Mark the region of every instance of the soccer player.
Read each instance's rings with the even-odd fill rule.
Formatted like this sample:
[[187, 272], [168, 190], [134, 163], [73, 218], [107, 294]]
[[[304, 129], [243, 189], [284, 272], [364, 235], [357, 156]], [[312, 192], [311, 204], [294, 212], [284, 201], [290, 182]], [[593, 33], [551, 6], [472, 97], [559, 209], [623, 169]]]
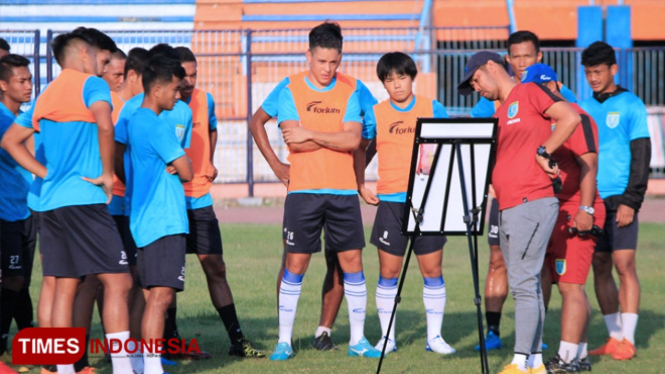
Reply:
[[[515, 331], [516, 339], [513, 361], [503, 369], [502, 374], [545, 373], [545, 368], [542, 362], [542, 328], [545, 314], [540, 279], [546, 250], [558, 213], [558, 202], [554, 195], [551, 178], [559, 171], [549, 165], [550, 154], [557, 150], [572, 134], [581, 120], [579, 116], [570, 106], [541, 86], [532, 83], [517, 85], [511, 78], [502, 64], [500, 56], [492, 52], [482, 51], [473, 55], [466, 64], [466, 73], [458, 87], [460, 94], [469, 95], [475, 90], [491, 101], [498, 100], [502, 103], [495, 115], [499, 120], [499, 130], [495, 165], [492, 177], [493, 186], [500, 206], [500, 229], [501, 247], [508, 273], [508, 280], [515, 303]], [[550, 125], [553, 121], [557, 124], [553, 132]]]
[[185, 152], [191, 160], [194, 173], [193, 180], [184, 184], [189, 224], [189, 235], [187, 235], [187, 252], [196, 254], [205, 273], [212, 302], [224, 325], [231, 343], [229, 355], [245, 357], [265, 357], [264, 353], [255, 349], [244, 335], [239, 323], [231, 290], [227, 281], [225, 264], [223, 258], [222, 240], [218, 221], [215, 215], [210, 189], [218, 173], [213, 161], [217, 138], [217, 122], [213, 98], [211, 94], [196, 88], [198, 68], [196, 57], [188, 47], [177, 47], [185, 74], [180, 90], [181, 100], [188, 104], [193, 114], [192, 144]]
[[[57, 36], [52, 45], [54, 55], [63, 71], [43, 92], [34, 106], [31, 129], [14, 123], [3, 138], [2, 145], [19, 164], [43, 180], [40, 192], [40, 236], [44, 276], [56, 276], [51, 321], [52, 327], [71, 327], [73, 307], [76, 290], [81, 278], [89, 274], [97, 274], [105, 290], [104, 323], [108, 338], [124, 341], [129, 338], [127, 296], [132, 283], [127, 266], [122, 264], [122, 243], [114, 223], [105, 205], [110, 199], [113, 174], [113, 126], [111, 120], [111, 106], [110, 91], [106, 82], [96, 76], [102, 73], [103, 66], [97, 65], [105, 53], [96, 45], [97, 40], [73, 32]], [[40, 132], [46, 166], [38, 161], [28, 150], [24, 143], [36, 131]], [[119, 355], [112, 356], [114, 373], [126, 373], [132, 370], [126, 353], [121, 346]], [[58, 373], [75, 373], [73, 365], [58, 365]], [[79, 100], [71, 100], [72, 92], [80, 92]]]
[[[140, 282], [145, 294], [146, 304], [142, 324], [142, 339], [153, 342], [163, 337], [164, 315], [175, 293], [184, 289], [186, 239], [188, 228], [184, 192], [181, 182], [191, 181], [193, 174], [191, 164], [171, 126], [158, 116], [163, 110], [172, 110], [179, 99], [178, 89], [185, 72], [177, 60], [157, 57], [149, 61], [141, 74], [145, 92], [141, 107], [137, 109], [127, 125], [129, 153], [132, 161], [131, 176], [132, 190], [130, 224], [132, 234], [139, 249], [137, 264]], [[145, 374], [163, 374], [163, 370], [159, 354], [144, 355]]]
[[[413, 94], [413, 84], [417, 74], [417, 67], [412, 58], [402, 52], [392, 52], [382, 56], [377, 65], [377, 74], [391, 98], [376, 105], [366, 113], [365, 118], [370, 138], [376, 139], [379, 177], [376, 195], [364, 185], [364, 167], [355, 171], [358, 177], [360, 194], [367, 203], [379, 206], [370, 240], [379, 250], [380, 274], [376, 295], [376, 303], [382, 331], [382, 337], [374, 348], [381, 351], [387, 338], [386, 353], [397, 351], [395, 324], [388, 335], [387, 330], [397, 293], [397, 283], [408, 241], [407, 237], [401, 234], [402, 223], [406, 202], [407, 188], [417, 117], [449, 118], [441, 102]], [[446, 290], [441, 268], [445, 236], [424, 236], [416, 239], [414, 249], [424, 279], [423, 296], [427, 319], [427, 331], [426, 350], [442, 354], [456, 353], [454, 349], [440, 337], [446, 298]], [[435, 151], [432, 146], [422, 146], [423, 171], [427, 174], [430, 166], [427, 155]], [[370, 140], [363, 139], [356, 154], [359, 160], [366, 162], [365, 151]]]
[[[636, 353], [634, 336], [637, 324], [640, 295], [640, 286], [636, 271], [636, 252], [638, 236], [638, 212], [642, 204], [647, 186], [651, 151], [650, 137], [647, 125], [647, 113], [644, 103], [634, 94], [615, 84], [614, 77], [618, 70], [615, 52], [611, 46], [603, 42], [595, 42], [583, 51], [582, 57], [586, 78], [593, 91], [593, 96], [580, 105], [593, 117], [598, 125], [599, 137], [599, 161], [597, 181], [600, 196], [604, 201], [607, 212], [603, 235], [597, 245], [593, 261], [595, 291], [609, 334], [608, 343], [588, 353], [594, 355], [610, 355], [617, 360], [631, 359]], [[613, 264], [619, 276], [620, 284], [618, 291], [612, 273]]]
[[11, 48], [9, 44], [4, 38], [0, 38], [0, 58], [10, 54], [10, 48]]
[[282, 129], [284, 141], [289, 146], [291, 169], [284, 216], [284, 230], [286, 234], [286, 251], [285, 268], [279, 295], [279, 340], [271, 356], [271, 360], [286, 360], [294, 356], [291, 344], [294, 320], [303, 278], [312, 254], [321, 250], [320, 232], [325, 225], [326, 245], [337, 254], [343, 273], [345, 295], [349, 309], [350, 331], [349, 356], [379, 357], [380, 353], [364, 337], [364, 323], [366, 312], [367, 294], [361, 256], [364, 240], [352, 154], [359, 146], [362, 129], [359, 103], [354, 82], [334, 73], [341, 61], [342, 41], [341, 28], [336, 24], [324, 23], [311, 30], [309, 37], [309, 48], [306, 54], [309, 70], [290, 77], [288, 86], [280, 93], [278, 122]]
[[[331, 338], [332, 327], [336, 318], [344, 296], [343, 281], [343, 273], [340, 267], [336, 252], [331, 250], [326, 246], [324, 251], [327, 269], [322, 288], [322, 302], [320, 320], [312, 344], [313, 348], [324, 351], [337, 349]], [[279, 97], [282, 91], [290, 82], [290, 77], [286, 77], [275, 87], [252, 117], [250, 123], [250, 129], [256, 143], [272, 170], [284, 185], [288, 188], [289, 172], [289, 165], [281, 162], [270, 145], [264, 125], [271, 119], [278, 116], [279, 103]], [[377, 101], [361, 81], [336, 71], [335, 74], [355, 84], [355, 90], [360, 103], [361, 115], [365, 114]], [[284, 270], [284, 263], [283, 261], [277, 280], [277, 293], [278, 297]], [[362, 136], [367, 138], [367, 132], [364, 125]], [[286, 236], [283, 239], [286, 250]]]
[[[490, 260], [485, 287], [485, 313], [488, 330], [485, 340], [486, 350], [502, 349], [502, 342], [500, 336], [500, 324], [503, 305], [507, 297], [508, 289], [506, 268], [500, 246], [498, 218], [499, 214], [499, 205], [492, 188], [490, 190], [493, 197], [490, 210], [489, 219], [490, 229], [488, 235], [488, 243], [490, 247]], [[506, 61], [514, 76], [514, 80], [518, 85], [528, 67], [541, 61], [543, 56], [541, 51], [539, 38], [530, 31], [523, 30], [511, 34], [508, 39]], [[490, 117], [494, 115], [496, 109], [502, 104], [498, 101], [491, 102], [482, 96], [478, 103], [471, 111], [471, 117]], [[563, 84], [557, 82], [560, 92], [568, 102], [573, 103], [577, 102], [574, 94]], [[475, 349], [479, 351], [481, 346], [477, 345]], [[546, 348], [544, 342], [542, 348]]]
[[[33, 310], [29, 290], [36, 240], [36, 222], [28, 207], [27, 198], [29, 189], [33, 179], [31, 173], [23, 168], [4, 150], [0, 150], [0, 223], [0, 243], [2, 258], [2, 293], [0, 305], [0, 324], [2, 335], [0, 342], [0, 354], [7, 352], [7, 341], [12, 319], [17, 318], [19, 330], [31, 326]], [[31, 100], [32, 88], [32, 75], [28, 67], [30, 62], [22, 56], [10, 54], [0, 58], [0, 139], [20, 113], [20, 106]], [[19, 317], [18, 313], [29, 313], [29, 316]]]
[[109, 63], [106, 68], [102, 77], [109, 85], [112, 92], [119, 92], [122, 86], [124, 79], [125, 64], [127, 59], [127, 56], [122, 50], [118, 49], [113, 53], [111, 54]]
[[[590, 312], [590, 306], [584, 288], [591, 265], [595, 246], [598, 238], [591, 233], [594, 226], [602, 228], [605, 218], [605, 207], [596, 190], [596, 179], [598, 160], [598, 131], [594, 120], [576, 104], [570, 104], [580, 114], [582, 121], [573, 134], [552, 156], [559, 166], [562, 190], [557, 194], [560, 204], [559, 213], [546, 254], [542, 285], [546, 301], [553, 282], [557, 285], [562, 297], [561, 330], [561, 339], [558, 352], [546, 365], [549, 372], [566, 373], [591, 370], [587, 355], [586, 343]], [[558, 75], [546, 64], [534, 64], [524, 71], [522, 83], [532, 82], [547, 88], [554, 95], [563, 99], [556, 81]], [[570, 233], [570, 228], [575, 228], [578, 232]]]

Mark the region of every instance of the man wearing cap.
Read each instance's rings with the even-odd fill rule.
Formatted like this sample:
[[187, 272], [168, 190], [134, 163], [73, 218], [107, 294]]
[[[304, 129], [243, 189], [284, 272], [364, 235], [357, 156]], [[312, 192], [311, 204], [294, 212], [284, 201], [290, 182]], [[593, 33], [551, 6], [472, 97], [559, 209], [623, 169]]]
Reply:
[[[590, 314], [590, 306], [584, 288], [590, 270], [599, 229], [605, 222], [605, 207], [596, 188], [596, 176], [598, 168], [598, 129], [594, 120], [576, 104], [570, 104], [580, 115], [582, 121], [573, 134], [552, 156], [559, 168], [563, 188], [556, 194], [560, 204], [559, 214], [547, 250], [542, 274], [543, 282], [543, 292], [547, 305], [552, 283], [556, 283], [562, 298], [561, 327], [561, 339], [558, 354], [546, 363], [547, 370], [560, 374], [591, 370], [591, 365], [587, 357], [587, 333]], [[522, 83], [532, 82], [547, 88], [552, 94], [564, 100], [564, 98], [556, 82], [558, 75], [546, 64], [535, 64], [526, 69], [522, 76]]]
[[[469, 95], [475, 90], [488, 100], [499, 100], [501, 104], [495, 114], [499, 121], [498, 140], [492, 181], [500, 208], [500, 238], [502, 251], [508, 271], [508, 280], [515, 303], [515, 332], [516, 338], [513, 361], [499, 374], [545, 373], [541, 351], [544, 310], [540, 275], [548, 242], [558, 214], [558, 201], [554, 195], [551, 179], [558, 173], [558, 167], [550, 165], [550, 154], [557, 150], [572, 134], [581, 120], [580, 116], [564, 101], [538, 84], [515, 84], [505, 69], [498, 54], [483, 50], [472, 56], [466, 64], [465, 75], [458, 87], [460, 94]], [[558, 124], [552, 132], [552, 121]]]

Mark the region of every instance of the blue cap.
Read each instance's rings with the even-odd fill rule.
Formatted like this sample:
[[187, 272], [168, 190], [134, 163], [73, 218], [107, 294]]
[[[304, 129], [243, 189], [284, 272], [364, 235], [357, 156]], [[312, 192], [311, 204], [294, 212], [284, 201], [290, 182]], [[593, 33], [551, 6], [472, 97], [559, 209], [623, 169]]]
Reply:
[[521, 82], [526, 83], [531, 82], [539, 84], [546, 83], [552, 81], [558, 81], [557, 75], [555, 71], [549, 66], [540, 62], [529, 67], [522, 73]]
[[470, 84], [470, 82], [474, 74], [479, 68], [487, 63], [487, 62], [492, 61], [499, 64], [503, 64], [502, 58], [497, 53], [486, 51], [482, 51], [474, 54], [467, 62], [465, 68], [465, 74], [462, 80], [458, 85], [458, 92], [462, 95], [470, 95], [474, 91]]

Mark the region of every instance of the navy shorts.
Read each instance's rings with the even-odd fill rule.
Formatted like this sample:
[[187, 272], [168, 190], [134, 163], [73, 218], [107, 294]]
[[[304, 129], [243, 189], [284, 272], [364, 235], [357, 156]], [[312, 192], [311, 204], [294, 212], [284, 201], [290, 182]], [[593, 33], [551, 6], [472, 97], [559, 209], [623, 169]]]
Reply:
[[127, 258], [123, 259], [123, 246], [121, 237], [114, 221], [108, 211], [106, 204], [92, 204], [90, 205], [67, 206], [40, 213], [40, 249], [42, 256], [43, 276], [50, 276], [72, 278], [80, 278], [90, 274], [123, 273], [129, 273]]
[[139, 248], [138, 253], [137, 269], [139, 280], [139, 284], [142, 288], [147, 289], [154, 287], [169, 287], [174, 289], [179, 292], [184, 290], [185, 280], [185, 265], [186, 239], [184, 234], [176, 234], [162, 237], [142, 248]]
[[131, 232], [129, 222], [129, 217], [122, 215], [112, 215], [112, 217], [115, 222], [123, 242], [124, 254], [123, 258], [127, 260], [129, 266], [136, 266], [137, 262], [137, 247]]
[[635, 213], [633, 222], [629, 225], [621, 228], [617, 228], [616, 215], [616, 210], [610, 211], [608, 206], [606, 203], [606, 217], [603, 232], [599, 239], [595, 249], [596, 252], [611, 252], [615, 250], [627, 249], [636, 250], [637, 246], [639, 226], [638, 213]]
[[491, 246], [500, 246], [499, 227], [499, 204], [497, 199], [492, 199], [489, 216], [488, 244]]
[[187, 254], [191, 253], [201, 255], [222, 255], [223, 251], [222, 240], [219, 224], [212, 206], [198, 208], [200, 209], [187, 210], [189, 225], [189, 233], [187, 236]]
[[[408, 245], [409, 236], [402, 235], [403, 220], [406, 204], [404, 203], [381, 201], [378, 206], [375, 221], [371, 235], [370, 242], [380, 250], [398, 256], [404, 256]], [[427, 254], [441, 250], [447, 241], [446, 236], [442, 235], [433, 236], [427, 235], [415, 237], [414, 250], [415, 255], [422, 255]]]
[[37, 227], [34, 217], [32, 215], [23, 220], [13, 221], [8, 221], [0, 220], [0, 240], [1, 256], [2, 276], [7, 277], [12, 277], [23, 276], [28, 283], [31, 277], [36, 243]]
[[311, 194], [307, 193], [289, 193], [286, 198], [284, 210], [284, 222], [283, 226], [287, 251], [293, 253], [315, 253], [321, 251], [321, 232], [325, 225], [325, 232], [324, 237], [327, 247], [330, 251], [337, 252], [364, 248], [365, 241], [358, 195]]

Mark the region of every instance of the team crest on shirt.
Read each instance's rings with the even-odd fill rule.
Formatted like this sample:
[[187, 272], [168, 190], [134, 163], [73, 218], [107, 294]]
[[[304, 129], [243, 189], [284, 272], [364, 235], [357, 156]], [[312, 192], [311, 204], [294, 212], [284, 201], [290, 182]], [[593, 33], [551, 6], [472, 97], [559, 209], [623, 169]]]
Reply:
[[567, 269], [566, 266], [566, 260], [564, 259], [557, 259], [555, 262], [555, 266], [557, 274], [561, 276], [562, 275], [564, 275]]
[[619, 125], [620, 117], [620, 112], [609, 112], [607, 115], [606, 120], [606, 124], [609, 128], [613, 129]]
[[182, 141], [184, 137], [185, 132], [185, 128], [184, 126], [180, 124], [176, 124], [176, 135], [179, 140]]
[[507, 116], [508, 114], [508, 118], [513, 118], [518, 114], [519, 108], [519, 101], [518, 101], [511, 103], [508, 109]]

